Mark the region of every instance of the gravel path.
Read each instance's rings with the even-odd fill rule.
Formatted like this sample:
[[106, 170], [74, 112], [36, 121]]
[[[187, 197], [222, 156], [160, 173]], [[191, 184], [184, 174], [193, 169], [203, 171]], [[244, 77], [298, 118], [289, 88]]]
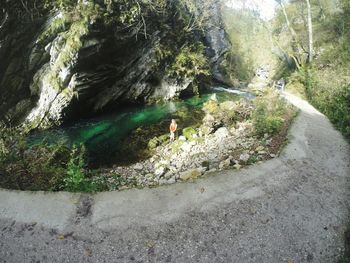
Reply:
[[336, 262], [343, 252], [343, 234], [349, 217], [350, 195], [349, 187], [350, 177], [350, 147], [339, 133], [334, 129], [326, 118], [304, 101], [286, 93], [286, 98], [300, 108], [301, 112], [292, 127], [290, 134], [290, 142], [279, 158], [238, 171], [227, 171], [190, 183], [184, 183], [152, 189], [133, 190], [86, 195], [62, 193], [35, 193], [0, 190], [0, 262], [270, 262]]

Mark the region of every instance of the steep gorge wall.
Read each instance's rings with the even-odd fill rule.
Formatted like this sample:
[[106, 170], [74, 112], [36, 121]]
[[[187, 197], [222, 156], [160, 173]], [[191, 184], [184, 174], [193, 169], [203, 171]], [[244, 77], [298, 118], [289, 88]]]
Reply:
[[124, 103], [145, 103], [158, 100], [166, 100], [178, 96], [182, 91], [190, 92], [210, 80], [223, 80], [218, 67], [230, 45], [222, 26], [220, 7], [216, 4], [207, 6], [205, 12], [201, 9], [204, 5], [202, 0], [197, 0], [193, 8], [186, 6], [185, 1], [154, 1], [151, 5], [135, 0], [126, 2], [122, 1], [79, 1], [72, 6], [48, 9], [28, 3], [26, 8], [11, 1], [7, 1], [0, 14], [0, 119], [13, 124], [24, 122], [30, 128], [45, 128], [64, 121], [110, 108], [115, 108]]

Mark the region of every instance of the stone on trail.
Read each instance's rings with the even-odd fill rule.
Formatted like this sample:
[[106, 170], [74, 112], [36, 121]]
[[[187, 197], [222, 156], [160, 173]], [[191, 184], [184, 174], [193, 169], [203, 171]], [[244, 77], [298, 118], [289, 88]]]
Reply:
[[240, 170], [241, 166], [240, 164], [236, 163], [233, 167], [238, 170]]
[[263, 146], [259, 146], [254, 150], [257, 152], [263, 151], [264, 149], [264, 147]]
[[247, 162], [249, 160], [250, 156], [249, 154], [245, 153], [244, 153], [240, 155], [240, 160], [244, 162]]
[[176, 181], [175, 177], [171, 177], [173, 178], [168, 179], [166, 183], [167, 184], [172, 184], [176, 183]]
[[191, 179], [195, 179], [201, 176], [202, 175], [202, 171], [203, 170], [195, 168], [197, 169], [193, 169], [180, 173], [180, 176], [179, 176], [181, 180], [185, 181]]
[[139, 171], [143, 170], [144, 166], [140, 163], [138, 163], [134, 165], [134, 169], [138, 171]]
[[226, 160], [222, 161], [219, 165], [219, 169], [226, 169], [230, 167], [231, 163], [231, 158], [227, 158]]
[[165, 173], [164, 178], [167, 179], [167, 180], [171, 178], [174, 174], [172, 171], [168, 171], [170, 172]]
[[155, 170], [154, 174], [159, 178], [165, 173], [165, 168], [162, 166], [161, 166]]

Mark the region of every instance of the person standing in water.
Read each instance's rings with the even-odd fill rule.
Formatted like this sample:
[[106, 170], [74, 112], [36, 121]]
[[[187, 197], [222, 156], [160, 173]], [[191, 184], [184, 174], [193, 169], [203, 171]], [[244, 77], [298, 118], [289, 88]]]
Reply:
[[175, 120], [173, 118], [172, 120], [169, 128], [170, 130], [170, 141], [174, 141], [175, 139], [175, 135], [177, 128], [177, 124]]

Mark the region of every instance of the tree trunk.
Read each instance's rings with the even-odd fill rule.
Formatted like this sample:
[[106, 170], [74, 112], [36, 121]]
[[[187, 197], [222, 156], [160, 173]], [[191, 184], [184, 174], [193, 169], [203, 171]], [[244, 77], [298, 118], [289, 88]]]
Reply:
[[307, 22], [308, 32], [308, 63], [312, 63], [313, 57], [313, 31], [312, 20], [312, 16], [311, 9], [310, 0], [305, 0], [307, 5], [307, 18], [308, 24]]
[[291, 34], [293, 43], [292, 46], [293, 50], [296, 54], [297, 55], [293, 58], [297, 57], [298, 63], [297, 62], [297, 67], [299, 67], [302, 63], [302, 49], [296, 33], [290, 22], [283, 0], [279, 0], [278, 2], [280, 5], [282, 9], [285, 19], [287, 26]]

